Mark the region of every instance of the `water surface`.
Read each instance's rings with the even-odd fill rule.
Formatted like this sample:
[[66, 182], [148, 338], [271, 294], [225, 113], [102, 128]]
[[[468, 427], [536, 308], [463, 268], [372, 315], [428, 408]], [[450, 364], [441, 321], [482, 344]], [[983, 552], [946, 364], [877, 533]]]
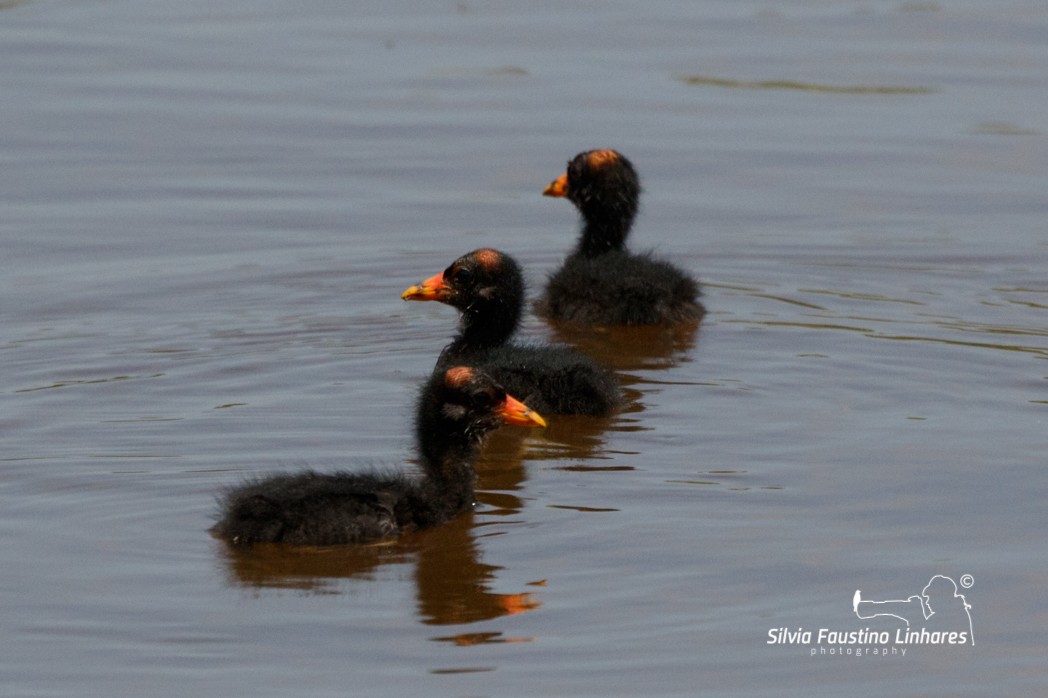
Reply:
[[[1039, 2], [637, 3], [256, 3], [63, 2], [43, 0], [0, 8], [0, 299], [1, 552], [6, 648], [0, 660], [0, 693], [13, 696], [216, 695], [843, 695], [1023, 695], [1043, 687], [1045, 542], [1048, 309], [1046, 221], [1048, 16]], [[400, 302], [399, 292], [477, 246], [498, 246], [519, 258], [535, 291], [573, 243], [577, 220], [569, 204], [539, 194], [578, 150], [615, 146], [634, 160], [647, 187], [632, 245], [670, 258], [702, 279], [709, 313], [700, 326], [668, 331], [582, 332], [527, 318], [524, 337], [575, 343], [615, 367], [629, 391], [630, 405], [612, 420], [560, 419], [541, 433], [503, 430], [480, 462], [478, 511], [447, 526], [387, 545], [348, 550], [232, 552], [208, 536], [217, 493], [247, 477], [296, 468], [411, 467], [413, 395], [455, 327], [452, 308]], [[816, 654], [825, 644], [768, 645], [769, 629], [897, 630], [896, 618], [858, 619], [852, 594], [885, 601], [919, 593], [935, 574], [965, 582], [975, 646], [908, 646], [905, 656]]]

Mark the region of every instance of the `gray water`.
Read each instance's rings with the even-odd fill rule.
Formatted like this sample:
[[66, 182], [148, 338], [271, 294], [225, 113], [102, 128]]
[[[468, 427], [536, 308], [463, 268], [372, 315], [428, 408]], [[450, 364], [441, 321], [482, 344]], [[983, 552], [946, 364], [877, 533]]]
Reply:
[[[1028, 695], [1044, 691], [1048, 386], [1048, 142], [1048, 7], [1040, 0], [905, 2], [290, 2], [37, 1], [0, 4], [0, 443], [1, 693], [5, 696], [353, 696]], [[218, 492], [249, 477], [302, 468], [411, 468], [413, 395], [455, 328], [452, 308], [401, 302], [400, 292], [476, 246], [496, 246], [518, 257], [535, 292], [573, 243], [577, 222], [571, 204], [539, 195], [578, 150], [615, 147], [633, 160], [647, 187], [631, 246], [670, 258], [702, 280], [709, 313], [699, 327], [673, 332], [577, 332], [527, 318], [524, 337], [575, 343], [617, 368], [631, 403], [611, 420], [559, 419], [540, 432], [505, 429], [491, 441], [480, 464], [476, 513], [389, 545], [342, 550], [233, 553], [208, 535]], [[937, 597], [938, 616], [911, 625], [970, 632], [974, 645], [820, 641], [818, 630], [904, 632], [902, 617], [863, 618], [851, 600], [905, 601], [938, 575], [951, 578], [964, 598]], [[816, 636], [775, 645], [769, 630]]]

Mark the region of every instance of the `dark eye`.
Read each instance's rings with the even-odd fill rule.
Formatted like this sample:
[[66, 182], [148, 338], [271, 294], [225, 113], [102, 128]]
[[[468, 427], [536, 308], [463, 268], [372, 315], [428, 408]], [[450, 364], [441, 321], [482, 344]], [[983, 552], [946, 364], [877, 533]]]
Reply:
[[495, 396], [488, 390], [480, 390], [473, 394], [472, 399], [475, 407], [482, 408], [489, 408], [495, 401]]
[[472, 272], [468, 267], [462, 266], [455, 267], [454, 265], [446, 270], [444, 275], [455, 283], [459, 284], [463, 284], [469, 281], [472, 276]]

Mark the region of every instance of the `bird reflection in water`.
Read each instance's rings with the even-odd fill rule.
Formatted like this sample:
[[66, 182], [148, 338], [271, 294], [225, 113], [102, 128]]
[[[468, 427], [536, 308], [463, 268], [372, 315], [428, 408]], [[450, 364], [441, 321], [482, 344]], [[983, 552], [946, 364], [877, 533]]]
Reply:
[[[315, 548], [277, 544], [259, 544], [249, 548], [219, 545], [230, 584], [261, 593], [267, 589], [297, 590], [309, 594], [338, 594], [350, 591], [352, 582], [402, 577], [395, 569], [413, 566], [419, 621], [435, 625], [475, 623], [534, 610], [541, 606], [537, 593], [529, 591], [507, 594], [492, 591], [501, 567], [483, 563], [478, 533], [485, 525], [519, 514], [524, 504], [514, 493], [526, 477], [520, 458], [526, 442], [515, 430], [502, 430], [508, 437], [495, 442], [477, 461], [479, 513], [468, 513], [438, 527], [413, 531], [391, 541], [367, 545], [349, 545]], [[465, 634], [454, 640], [462, 644], [475, 644], [481, 640]], [[492, 637], [484, 641], [509, 641]], [[477, 521], [491, 517], [491, 522]], [[545, 582], [532, 582], [537, 587]]]

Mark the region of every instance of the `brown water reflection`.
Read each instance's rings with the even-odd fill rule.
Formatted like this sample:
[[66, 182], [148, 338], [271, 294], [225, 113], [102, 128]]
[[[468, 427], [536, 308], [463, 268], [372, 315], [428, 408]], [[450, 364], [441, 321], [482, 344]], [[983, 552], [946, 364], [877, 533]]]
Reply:
[[249, 550], [236, 550], [223, 545], [221, 554], [231, 584], [258, 590], [269, 588], [298, 590], [316, 594], [340, 594], [340, 581], [350, 579], [374, 580], [380, 567], [395, 565], [413, 565], [419, 617], [423, 623], [440, 625], [473, 623], [537, 609], [542, 605], [534, 592], [505, 594], [492, 591], [492, 584], [500, 567], [481, 563], [475, 534], [474, 515], [468, 514], [442, 527], [410, 534], [388, 544], [317, 549], [308, 549], [277, 545], [261, 545]]
[[581, 326], [565, 323], [549, 322], [552, 337], [555, 341], [573, 345], [603, 363], [618, 371], [634, 371], [671, 368], [687, 360], [698, 342], [701, 320], [673, 325], [623, 327], [599, 327]]

